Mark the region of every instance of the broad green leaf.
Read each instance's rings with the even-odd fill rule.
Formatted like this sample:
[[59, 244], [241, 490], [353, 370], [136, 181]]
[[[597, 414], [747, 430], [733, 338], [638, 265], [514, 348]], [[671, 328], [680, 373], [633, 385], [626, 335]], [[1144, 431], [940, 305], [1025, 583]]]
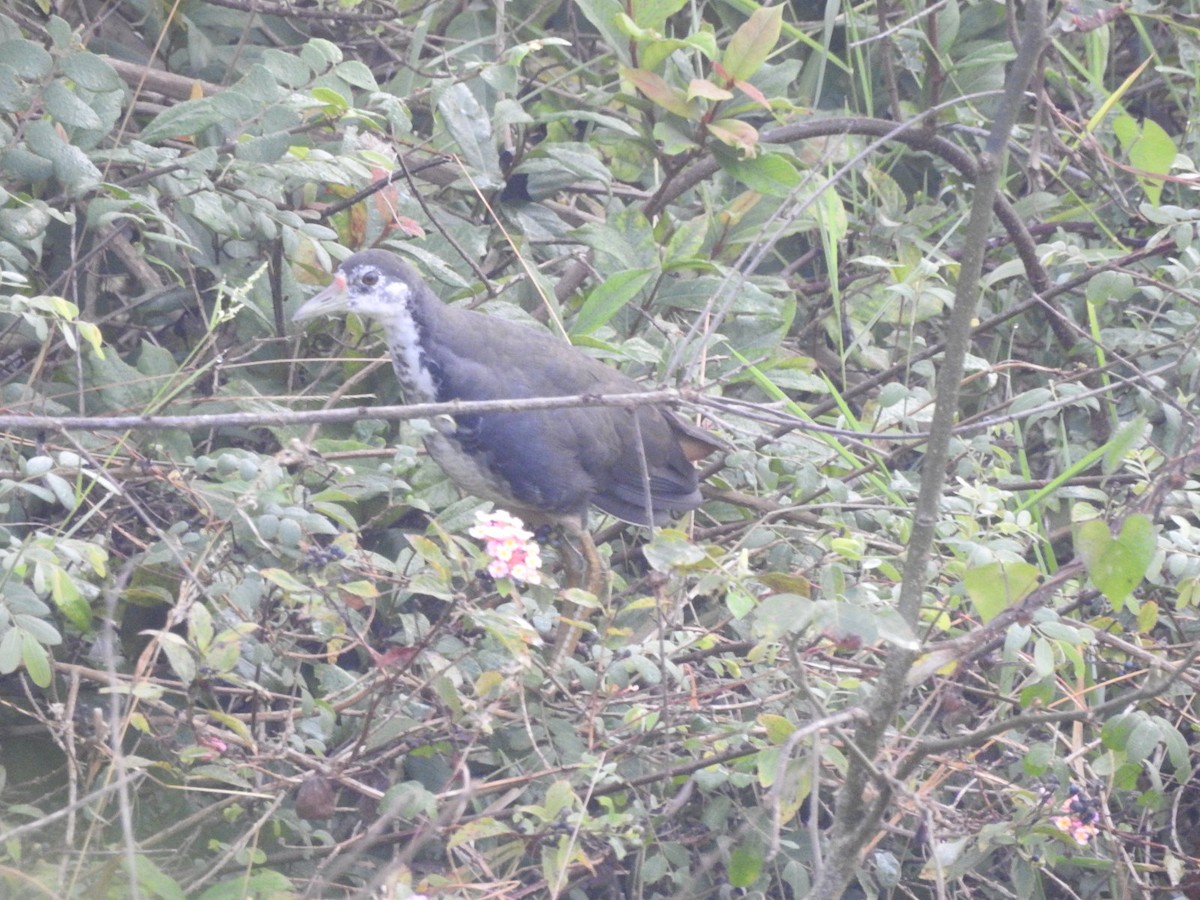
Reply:
[[335, 70], [337, 75], [352, 86], [369, 91], [378, 90], [378, 85], [371, 70], [362, 62], [358, 60], [350, 60], [337, 65]]
[[643, 553], [650, 564], [656, 571], [667, 572], [677, 567], [695, 565], [703, 561], [706, 557], [704, 550], [691, 541], [684, 532], [677, 529], [665, 528], [655, 532], [652, 540], [643, 547]]
[[631, 6], [633, 18], [638, 25], [644, 28], [660, 29], [669, 17], [677, 12], [687, 4], [688, 0], [633, 0]]
[[98, 129], [102, 127], [102, 120], [91, 107], [81, 99], [61, 81], [55, 80], [48, 85], [43, 95], [46, 111], [56, 120], [69, 127], [85, 129]]
[[1145, 431], [1147, 423], [1144, 417], [1139, 415], [1134, 417], [1119, 430], [1107, 444], [1102, 464], [1102, 471], [1106, 474], [1110, 474], [1118, 470], [1125, 462], [1130, 451], [1138, 442]]
[[692, 260], [702, 249], [710, 223], [706, 216], [698, 215], [680, 223], [671, 237], [663, 253], [664, 266], [669, 266], [675, 263], [682, 263]]
[[40, 643], [49, 646], [55, 646], [62, 643], [62, 637], [57, 628], [49, 620], [25, 613], [19, 613], [14, 615], [12, 619], [14, 626], [21, 630]]
[[171, 632], [164, 631], [147, 632], [153, 634], [158, 638], [160, 646], [165, 654], [172, 669], [185, 685], [189, 685], [194, 682], [197, 672], [196, 662], [191, 649], [183, 638]]
[[1113, 537], [1106, 522], [1096, 519], [1077, 524], [1074, 529], [1075, 547], [1093, 583], [1118, 611], [1123, 609], [1125, 601], [1144, 577], [1156, 550], [1156, 535], [1153, 523], [1145, 515], [1133, 514], [1125, 520], [1118, 536]]
[[202, 654], [212, 645], [214, 634], [214, 625], [212, 617], [206, 606], [201, 603], [194, 603], [191, 607], [188, 614], [188, 634], [191, 641]]
[[733, 80], [747, 80], [757, 72], [777, 43], [780, 35], [783, 10], [782, 6], [756, 9], [732, 37], [722, 57], [721, 63], [728, 77]]
[[30, 634], [22, 632], [20, 635], [21, 653], [23, 663], [32, 681], [38, 686], [44, 688], [48, 687], [51, 682], [51, 664], [49, 656], [42, 644]]
[[[743, 619], [756, 608], [757, 602], [751, 594], [732, 587], [726, 594], [725, 599], [726, 605], [732, 615], [738, 620]], [[768, 639], [779, 636], [784, 631], [780, 631], [772, 635], [766, 635]]]
[[654, 270], [643, 268], [622, 271], [607, 278], [590, 293], [572, 324], [571, 335], [584, 335], [589, 334], [606, 323], [622, 309], [639, 295], [641, 291], [654, 275]]
[[757, 880], [762, 870], [763, 858], [761, 850], [740, 845], [731, 852], [727, 872], [731, 886], [738, 888], [747, 888]]
[[618, 19], [625, 11], [624, 4], [619, 0], [575, 0], [574, 5], [602, 35], [609, 49], [614, 52], [623, 63], [629, 63], [629, 42], [617, 26]]
[[139, 887], [148, 895], [163, 900], [186, 900], [186, 894], [176, 881], [164, 872], [147, 856], [139, 854], [135, 857], [135, 865]]
[[293, 53], [284, 52], [273, 48], [265, 48], [262, 53], [261, 61], [278, 83], [294, 88], [299, 88], [306, 84], [312, 77], [312, 70], [303, 58]]
[[18, 628], [9, 627], [0, 638], [0, 674], [6, 675], [14, 672], [21, 663], [22, 653], [22, 633]]
[[262, 578], [279, 587], [289, 594], [311, 593], [311, 588], [298, 580], [287, 571], [277, 568], [262, 569], [259, 574]]
[[41, 46], [33, 41], [25, 39], [18, 39], [0, 42], [0, 61], [7, 68], [22, 78], [32, 80], [42, 78], [50, 73], [53, 63], [51, 55]]
[[[752, 609], [752, 624], [754, 635], [767, 640], [777, 640], [788, 634], [799, 634], [806, 630], [811, 623], [816, 604], [808, 598], [788, 593], [781, 593], [768, 596], [760, 600]], [[726, 599], [730, 609], [737, 616], [737, 609], [730, 603], [730, 599], [738, 595], [732, 594]], [[752, 598], [744, 598], [753, 603]]]
[[696, 50], [707, 60], [717, 59], [718, 51], [715, 35], [710, 31], [704, 30], [693, 33], [682, 38], [673, 38], [657, 40], [641, 44], [639, 61], [643, 69], [658, 71], [665, 60], [678, 49]]
[[768, 740], [775, 744], [782, 744], [796, 731], [796, 725], [784, 716], [780, 715], [763, 713], [757, 717], [757, 721], [766, 731]]
[[223, 114], [208, 96], [200, 99], [186, 101], [170, 106], [144, 127], [140, 139], [152, 143], [169, 138], [191, 137], [223, 120]]
[[85, 631], [90, 630], [92, 615], [91, 608], [69, 572], [58, 566], [52, 566], [50, 572], [51, 596], [57, 608], [78, 628]]
[[1164, 185], [1164, 176], [1169, 174], [1179, 150], [1169, 135], [1157, 122], [1149, 118], [1144, 119], [1140, 126], [1129, 116], [1121, 115], [1113, 120], [1113, 129], [1127, 154], [1131, 165], [1141, 173], [1138, 177], [1148, 200], [1155, 208], [1159, 205]]
[[1036, 566], [1020, 561], [1008, 562], [994, 562], [968, 570], [964, 577], [964, 586], [982, 622], [986, 624], [1002, 611], [1024, 599], [1039, 583], [1040, 573]]
[[461, 151], [463, 159], [479, 186], [486, 189], [495, 188], [503, 183], [498, 154], [488, 115], [466, 83], [457, 82], [437, 93], [437, 107], [442, 122]]
[[[249, 897], [264, 898], [280, 898], [294, 896], [293, 884], [286, 876], [278, 872], [256, 866], [251, 874], [245, 874], [219, 882], [198, 895], [194, 895], [195, 900], [244, 900]], [[193, 774], [199, 774], [205, 768], [215, 769], [217, 767], [202, 767], [193, 770]]]

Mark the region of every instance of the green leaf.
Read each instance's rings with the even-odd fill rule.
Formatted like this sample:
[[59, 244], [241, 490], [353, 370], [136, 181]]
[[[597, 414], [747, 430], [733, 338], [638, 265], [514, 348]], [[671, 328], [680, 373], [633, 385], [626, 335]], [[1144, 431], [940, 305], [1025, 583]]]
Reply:
[[644, 28], [660, 29], [669, 17], [677, 12], [686, 5], [687, 0], [633, 0], [631, 7], [634, 21], [640, 26]]
[[349, 60], [338, 65], [335, 70], [337, 75], [352, 86], [369, 91], [378, 90], [378, 85], [371, 70], [363, 63], [357, 60]]
[[45, 647], [30, 634], [22, 632], [20, 635], [21, 653], [23, 663], [32, 681], [38, 686], [44, 688], [48, 687], [51, 682], [51, 662]]
[[751, 190], [763, 195], [775, 197], [785, 197], [801, 182], [801, 175], [789, 159], [781, 154], [769, 152], [764, 152], [749, 158], [743, 158], [727, 152], [715, 154], [723, 170]]
[[589, 294], [572, 324], [571, 333], [574, 336], [589, 334], [606, 323], [623, 308], [638, 296], [642, 289], [652, 278], [654, 271], [643, 267], [620, 272], [607, 278]]
[[703, 561], [706, 557], [704, 550], [692, 542], [685, 533], [677, 529], [664, 528], [656, 531], [651, 540], [643, 548], [644, 557], [656, 571], [667, 572], [677, 567], [694, 565]]
[[78, 628], [85, 631], [91, 628], [92, 613], [91, 608], [68, 571], [58, 566], [51, 566], [49, 574], [51, 596], [57, 608]]
[[331, 66], [338, 64], [343, 60], [342, 50], [335, 44], [327, 40], [319, 38], [313, 38], [301, 48], [301, 57], [317, 72], [324, 72]]
[[730, 855], [727, 873], [731, 885], [736, 888], [747, 888], [757, 880], [762, 870], [763, 858], [760, 850], [741, 846], [734, 849]]
[[52, 117], [66, 126], [85, 129], [99, 129], [102, 125], [100, 117], [61, 81], [55, 81], [48, 85], [42, 96], [46, 110]]
[[22, 613], [13, 615], [13, 625], [43, 645], [54, 646], [62, 643], [62, 637], [58, 630], [51, 622], [33, 615]]
[[1156, 749], [1160, 741], [1159, 728], [1151, 718], [1145, 717], [1136, 723], [1129, 734], [1124, 746], [1124, 750], [1130, 762], [1140, 763], [1149, 757]]
[[196, 900], [244, 900], [249, 897], [266, 898], [279, 898], [293, 895], [293, 884], [285, 875], [271, 870], [257, 867], [251, 875], [241, 875], [218, 883], [208, 888], [201, 894], [196, 896]]
[[0, 674], [6, 675], [15, 671], [20, 664], [22, 653], [22, 633], [18, 628], [9, 627], [0, 638]]
[[81, 149], [65, 142], [49, 119], [40, 119], [29, 123], [26, 136], [31, 149], [52, 162], [55, 177], [74, 195], [85, 193], [100, 183], [101, 175], [99, 170]]
[[63, 73], [77, 85], [90, 91], [102, 93], [121, 90], [123, 81], [109, 63], [96, 54], [86, 51], [79, 51], [65, 56], [60, 62]]
[[629, 62], [629, 42], [621, 33], [617, 23], [619, 18], [625, 11], [623, 3], [618, 0], [575, 0], [574, 4], [603, 37], [607, 47], [617, 55], [618, 59], [625, 63]]
[[1007, 562], [994, 562], [968, 570], [964, 577], [964, 586], [982, 622], [986, 624], [1001, 612], [1025, 598], [1040, 582], [1040, 571], [1033, 565], [1020, 561]]
[[51, 472], [43, 476], [43, 482], [54, 494], [57, 501], [65, 508], [72, 511], [77, 507], [79, 500], [73, 486], [60, 476]]
[[349, 100], [335, 89], [327, 86], [315, 86], [311, 92], [313, 98], [329, 108], [335, 116], [343, 114], [350, 108]]
[[1157, 540], [1153, 523], [1145, 515], [1133, 514], [1126, 519], [1118, 536], [1114, 538], [1104, 520], [1095, 519], [1076, 525], [1074, 534], [1076, 551], [1096, 588], [1100, 590], [1118, 612], [1123, 609], [1125, 601], [1144, 577], [1156, 550]]
[[784, 716], [773, 714], [762, 713], [757, 717], [757, 721], [766, 731], [767, 739], [774, 744], [783, 744], [796, 730], [796, 725]]
[[30, 80], [39, 79], [50, 73], [53, 63], [51, 55], [40, 45], [27, 39], [19, 39], [0, 42], [0, 61], [19, 77]]
[[1159, 206], [1164, 185], [1164, 176], [1169, 174], [1179, 150], [1165, 130], [1152, 119], [1144, 119], [1140, 127], [1126, 114], [1115, 118], [1113, 124], [1114, 131], [1128, 155], [1130, 164], [1142, 173], [1138, 177], [1149, 202], [1155, 207]]
[[169, 107], [162, 112], [143, 129], [140, 139], [152, 143], [174, 137], [192, 137], [223, 120], [223, 115], [211, 98], [206, 97], [175, 104]]
[[462, 82], [457, 82], [438, 93], [436, 105], [442, 122], [459, 148], [472, 176], [482, 188], [489, 189], [497, 187], [503, 183], [498, 154], [487, 113], [467, 85]]
[[135, 862], [138, 884], [148, 895], [165, 900], [186, 900], [186, 894], [175, 880], [160, 869], [156, 865], [149, 857], [140, 854], [135, 857]]
[[710, 224], [708, 217], [703, 215], [697, 215], [677, 225], [663, 253], [664, 266], [668, 267], [674, 264], [686, 264], [693, 260], [701, 250]]
[[278, 568], [268, 568], [260, 571], [260, 576], [265, 580], [279, 587], [289, 594], [303, 594], [312, 592], [311, 587], [301, 582], [288, 572]]
[[759, 70], [778, 41], [782, 25], [783, 6], [756, 9], [732, 37], [722, 57], [722, 65], [728, 77], [734, 80], [747, 80]]
[[[768, 640], [777, 640], [785, 635], [803, 633], [811, 623], [816, 604], [808, 598], [799, 595], [787, 593], [780, 593], [771, 595], [759, 601], [753, 609], [752, 625], [754, 636]], [[730, 605], [731, 612], [737, 613], [734, 607]]]
[[293, 53], [284, 52], [273, 48], [265, 48], [262, 54], [261, 61], [277, 82], [292, 88], [299, 88], [308, 83], [312, 76], [312, 70], [303, 58]]
[[1121, 467], [1125, 462], [1130, 451], [1140, 440], [1146, 428], [1147, 423], [1144, 417], [1139, 415], [1134, 417], [1120, 429], [1106, 445], [1102, 465], [1102, 471], [1106, 474], [1111, 474]]
[[158, 637], [160, 646], [167, 657], [172, 669], [185, 685], [190, 685], [194, 682], [197, 671], [195, 659], [185, 640], [181, 637], [171, 632], [163, 631], [150, 632]]
[[211, 645], [214, 635], [214, 626], [211, 614], [203, 603], [194, 603], [188, 613], [188, 637], [201, 653], [205, 652]]
[[1132, 296], [1136, 288], [1133, 277], [1130, 273], [1122, 271], [1100, 271], [1087, 282], [1085, 295], [1089, 303], [1101, 304], [1114, 301], [1119, 302], [1127, 300]]

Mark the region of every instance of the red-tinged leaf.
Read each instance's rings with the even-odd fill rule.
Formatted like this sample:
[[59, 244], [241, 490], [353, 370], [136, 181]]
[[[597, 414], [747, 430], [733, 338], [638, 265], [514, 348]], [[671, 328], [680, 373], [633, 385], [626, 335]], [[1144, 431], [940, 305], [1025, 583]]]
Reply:
[[699, 98], [720, 102], [726, 100], [732, 99], [733, 93], [706, 79], [692, 79], [688, 84], [687, 96], [689, 100]]
[[758, 131], [751, 125], [743, 121], [734, 119], [721, 119], [707, 125], [709, 133], [723, 143], [739, 151], [746, 157], [752, 157], [758, 154]]
[[749, 97], [752, 100], [768, 110], [772, 109], [770, 103], [762, 92], [752, 84], [744, 80], [737, 80], [735, 83], [736, 87]]
[[782, 6], [757, 9], [732, 37], [721, 60], [730, 77], [736, 81], [747, 79], [759, 70], [778, 41], [782, 24]]
[[684, 118], [697, 118], [696, 106], [689, 102], [683, 91], [670, 85], [660, 76], [655, 73], [639, 69], [622, 68], [621, 75], [628, 80], [645, 96], [657, 105]]
[[407, 668], [420, 651], [421, 647], [406, 647], [392, 646], [382, 653], [373, 653], [376, 665], [381, 669], [394, 668]]
[[399, 231], [407, 236], [417, 238], [423, 238], [425, 235], [424, 229], [414, 219], [404, 216], [396, 216], [389, 227]]

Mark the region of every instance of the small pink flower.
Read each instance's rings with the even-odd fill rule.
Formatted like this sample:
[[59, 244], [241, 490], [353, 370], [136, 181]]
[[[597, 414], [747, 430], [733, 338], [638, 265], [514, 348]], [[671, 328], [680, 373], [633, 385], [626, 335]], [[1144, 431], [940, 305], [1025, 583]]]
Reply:
[[486, 571], [494, 578], [507, 578], [528, 584], [540, 584], [540, 547], [533, 540], [533, 533], [525, 529], [523, 521], [503, 510], [497, 510], [491, 513], [476, 512], [476, 525], [467, 531], [471, 536], [485, 541], [485, 551], [491, 559]]
[[1082, 803], [1075, 797], [1068, 797], [1060, 807], [1061, 811], [1067, 814], [1054, 817], [1051, 821], [1059, 830], [1068, 835], [1080, 846], [1086, 846], [1092, 838], [1098, 834], [1099, 830], [1095, 823], [1098, 819], [1096, 812], [1088, 808], [1088, 804]]

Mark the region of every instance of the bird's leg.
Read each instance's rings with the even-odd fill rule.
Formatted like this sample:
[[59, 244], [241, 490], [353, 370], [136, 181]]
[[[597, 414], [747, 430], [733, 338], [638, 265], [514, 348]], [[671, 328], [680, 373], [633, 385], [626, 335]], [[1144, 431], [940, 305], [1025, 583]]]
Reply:
[[[608, 571], [586, 526], [572, 519], [562, 522], [565, 546], [562, 557], [568, 588], [581, 588], [596, 597], [600, 596], [607, 579]], [[586, 616], [588, 611], [573, 602], [566, 602], [562, 610], [562, 621], [556, 634], [550, 661], [552, 668], [557, 668], [561, 661], [574, 652], [583, 630], [572, 622]]]

